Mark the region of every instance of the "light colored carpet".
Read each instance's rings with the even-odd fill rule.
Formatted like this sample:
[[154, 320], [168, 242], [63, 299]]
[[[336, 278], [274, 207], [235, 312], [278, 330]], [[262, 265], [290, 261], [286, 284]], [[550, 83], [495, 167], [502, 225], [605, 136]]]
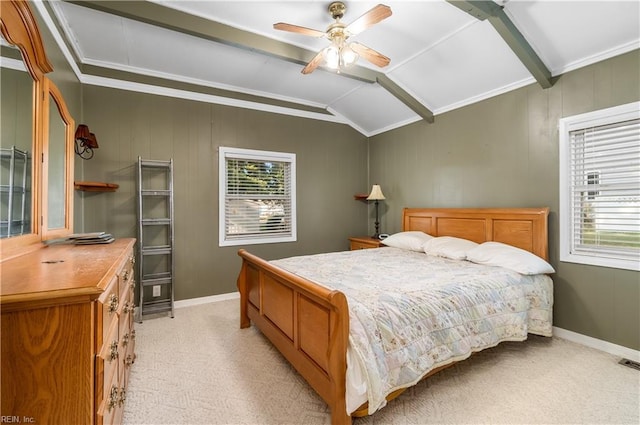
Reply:
[[[255, 328], [239, 330], [239, 300], [230, 300], [175, 310], [175, 319], [164, 316], [145, 320], [143, 324], [136, 324], [136, 343], [137, 359], [131, 372], [124, 415], [124, 424], [321, 424], [331, 422], [327, 407], [299, 375]], [[530, 337], [525, 343], [503, 343], [421, 382], [372, 416], [354, 420], [355, 425], [391, 423], [401, 424], [640, 424], [640, 372], [618, 364], [619, 359], [606, 353], [557, 338]]]

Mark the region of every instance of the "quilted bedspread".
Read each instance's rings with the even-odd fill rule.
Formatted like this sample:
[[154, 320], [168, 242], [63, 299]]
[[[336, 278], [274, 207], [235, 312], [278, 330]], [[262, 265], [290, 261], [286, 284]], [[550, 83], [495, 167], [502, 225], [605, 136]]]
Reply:
[[521, 341], [527, 339], [527, 332], [551, 337], [552, 325], [553, 283], [547, 275], [525, 276], [507, 269], [442, 258], [395, 248], [380, 248], [293, 257], [271, 262], [276, 265], [331, 289], [338, 289], [346, 295], [349, 306], [350, 337], [349, 342], [350, 357], [355, 355], [358, 371], [364, 378], [370, 414], [387, 404], [385, 397], [394, 390], [415, 384], [432, 369], [468, 357], [474, 352], [494, 346], [503, 341]]

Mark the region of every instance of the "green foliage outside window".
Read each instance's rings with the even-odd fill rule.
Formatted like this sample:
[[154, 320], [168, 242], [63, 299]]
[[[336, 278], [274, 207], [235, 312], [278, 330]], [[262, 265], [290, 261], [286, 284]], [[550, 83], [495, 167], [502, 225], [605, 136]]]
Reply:
[[267, 162], [243, 160], [234, 160], [229, 162], [228, 171], [228, 194], [241, 194], [254, 195], [258, 194], [271, 195], [285, 195], [285, 164], [276, 162]]

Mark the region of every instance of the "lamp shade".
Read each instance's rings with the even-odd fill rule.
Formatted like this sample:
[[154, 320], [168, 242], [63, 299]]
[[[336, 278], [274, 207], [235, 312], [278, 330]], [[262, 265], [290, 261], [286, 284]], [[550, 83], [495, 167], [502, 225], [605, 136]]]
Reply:
[[340, 49], [336, 46], [332, 44], [324, 50], [324, 57], [328, 68], [336, 70], [340, 67]]
[[369, 195], [366, 199], [369, 200], [382, 200], [386, 199], [382, 192], [380, 185], [374, 184], [371, 191]]
[[77, 128], [75, 134], [75, 139], [78, 140], [86, 140], [89, 138], [90, 132], [88, 126], [83, 124], [79, 124]]
[[97, 140], [97, 139], [94, 133], [90, 133], [88, 138], [85, 141], [85, 145], [90, 148], [95, 149], [99, 147]]
[[358, 53], [350, 46], [354, 43], [350, 43], [352, 44], [346, 45], [342, 48], [340, 52], [341, 62], [346, 68], [354, 64], [359, 58]]

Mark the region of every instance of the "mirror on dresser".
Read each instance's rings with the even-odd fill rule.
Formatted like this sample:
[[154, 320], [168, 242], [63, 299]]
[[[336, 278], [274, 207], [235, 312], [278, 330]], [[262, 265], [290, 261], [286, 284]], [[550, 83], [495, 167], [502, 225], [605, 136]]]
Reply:
[[27, 1], [16, 0], [0, 1], [0, 14], [2, 41], [1, 81], [2, 87], [0, 146], [2, 150], [2, 160], [0, 172], [1, 197], [0, 202], [0, 262], [38, 248], [42, 240], [64, 236], [72, 232], [73, 190], [73, 130], [74, 122], [59, 91], [53, 82], [45, 75], [54, 70], [47, 58], [41, 36]]
[[0, 127], [0, 238], [6, 238], [20, 236], [32, 233], [32, 170], [34, 135], [33, 130], [33, 99], [34, 81], [26, 69], [17, 49], [6, 47], [4, 39], [2, 65], [0, 69], [0, 85], [2, 89], [0, 93], [0, 119], [2, 123]]

